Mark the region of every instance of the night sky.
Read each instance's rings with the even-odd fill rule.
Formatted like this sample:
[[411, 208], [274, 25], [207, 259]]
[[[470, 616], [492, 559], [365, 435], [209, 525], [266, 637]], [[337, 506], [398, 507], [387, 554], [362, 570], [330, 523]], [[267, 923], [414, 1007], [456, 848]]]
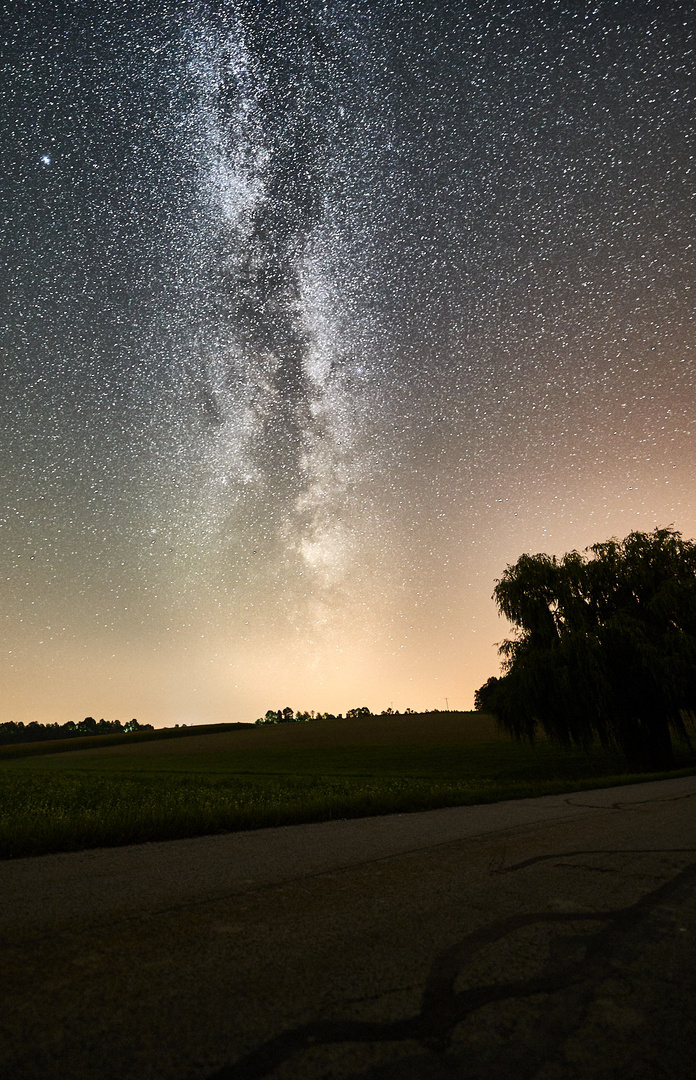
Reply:
[[696, 382], [694, 344], [696, 18], [692, 3], [392, 0], [92, 1], [5, 0], [1, 27], [2, 388], [0, 533], [2, 720], [77, 721], [86, 715], [163, 724], [252, 720], [268, 708], [471, 708], [474, 690], [500, 668], [495, 643], [509, 632], [490, 599], [495, 578], [524, 551], [558, 553], [660, 524], [696, 537]]

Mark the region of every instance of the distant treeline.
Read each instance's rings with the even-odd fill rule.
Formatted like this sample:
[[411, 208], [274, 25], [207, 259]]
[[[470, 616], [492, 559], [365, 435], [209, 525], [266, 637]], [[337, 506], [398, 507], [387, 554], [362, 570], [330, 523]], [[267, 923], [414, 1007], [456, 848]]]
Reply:
[[[264, 716], [255, 721], [256, 724], [298, 723], [319, 720], [332, 720], [345, 718], [342, 713], [337, 714], [317, 712], [295, 711], [289, 707], [276, 710], [268, 710]], [[415, 710], [408, 708], [402, 713], [389, 708], [379, 713], [374, 713], [366, 706], [346, 710], [345, 719], [354, 719], [378, 716], [384, 716], [415, 715]]]
[[123, 724], [119, 720], [109, 721], [102, 719], [98, 721], [91, 717], [86, 717], [82, 722], [68, 721], [61, 726], [57, 723], [47, 724], [32, 722], [25, 726], [23, 722], [6, 722], [0, 724], [0, 745], [67, 739], [82, 736], [122, 733], [149, 730], [154, 730], [153, 725], [139, 723], [135, 718]]

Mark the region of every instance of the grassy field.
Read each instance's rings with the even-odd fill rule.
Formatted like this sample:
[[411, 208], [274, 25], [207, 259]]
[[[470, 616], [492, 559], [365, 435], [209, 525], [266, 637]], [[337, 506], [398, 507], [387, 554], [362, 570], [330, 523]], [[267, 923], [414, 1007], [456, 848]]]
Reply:
[[[42, 754], [0, 753], [0, 858], [185, 837], [218, 832], [520, 798], [658, 778], [627, 773], [619, 756], [594, 747], [589, 754], [559, 749], [543, 741], [533, 748], [515, 743], [499, 734], [492, 719], [479, 714], [446, 713], [242, 728], [200, 735], [190, 729], [173, 744], [171, 738], [123, 739], [112, 745], [81, 744], [73, 750], [49, 753], [49, 743]], [[696, 772], [696, 756], [682, 748], [676, 762], [680, 770], [659, 776]]]

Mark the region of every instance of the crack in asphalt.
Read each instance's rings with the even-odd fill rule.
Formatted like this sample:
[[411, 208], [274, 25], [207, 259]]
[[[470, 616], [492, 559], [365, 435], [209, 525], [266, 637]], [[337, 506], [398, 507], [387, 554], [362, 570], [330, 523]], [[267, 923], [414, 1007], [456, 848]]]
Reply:
[[[417, 1014], [390, 1021], [321, 1020], [311, 1021], [285, 1031], [235, 1061], [208, 1075], [206, 1080], [260, 1080], [295, 1055], [314, 1046], [342, 1043], [386, 1043], [417, 1041], [447, 1069], [451, 1058], [446, 1057], [456, 1026], [485, 1005], [542, 994], [560, 996], [554, 1007], [548, 1008], [543, 1049], [538, 1044], [515, 1054], [515, 1075], [525, 1080], [566, 1037], [580, 1026], [598, 985], [612, 974], [611, 957], [623, 939], [662, 904], [691, 894], [696, 883], [696, 861], [633, 903], [623, 908], [591, 912], [536, 912], [510, 916], [475, 931], [435, 957], [423, 990], [421, 1007]], [[502, 940], [519, 929], [546, 924], [585, 924], [596, 922], [607, 924], [595, 933], [570, 937], [584, 948], [584, 958], [564, 963], [563, 948], [551, 949], [551, 956], [538, 975], [505, 983], [484, 984], [458, 991], [454, 988], [457, 980], [481, 949]], [[561, 857], [557, 853], [525, 861], [502, 872]], [[638, 849], [652, 854], [693, 853], [692, 849]], [[402, 1064], [379, 1070], [379, 1076], [399, 1078]], [[624, 854], [630, 851], [604, 851], [568, 853], [572, 854]]]
[[575, 808], [603, 810], [628, 810], [657, 802], [676, 802], [692, 798], [696, 795], [693, 791], [684, 794], [658, 800], [646, 799], [629, 802], [618, 801], [610, 804], [595, 804], [583, 802], [572, 802], [572, 793], [563, 801], [569, 806]]
[[540, 863], [553, 860], [571, 858], [579, 855], [587, 856], [633, 854], [693, 854], [696, 850], [693, 846], [686, 848], [632, 848], [610, 849], [583, 849], [567, 852], [557, 852], [536, 856], [508, 866], [490, 870], [490, 874], [507, 874]]

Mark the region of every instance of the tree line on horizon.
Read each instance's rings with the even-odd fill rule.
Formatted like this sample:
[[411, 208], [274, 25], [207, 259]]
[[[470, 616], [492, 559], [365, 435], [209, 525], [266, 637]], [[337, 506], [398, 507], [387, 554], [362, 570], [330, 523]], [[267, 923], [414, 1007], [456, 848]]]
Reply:
[[55, 723], [44, 724], [34, 721], [26, 725], [22, 722], [8, 721], [0, 724], [0, 745], [56, 740], [79, 737], [118, 733], [128, 733], [145, 730], [155, 730], [152, 724], [141, 724], [135, 718], [123, 724], [120, 720], [107, 721], [102, 718], [98, 722], [92, 717], [87, 717], [81, 722], [68, 721], [62, 725]]
[[[255, 721], [256, 725], [291, 723], [300, 723], [318, 720], [335, 720], [344, 718], [343, 713], [335, 714], [328, 712], [303, 711], [299, 710], [296, 712], [289, 706], [283, 709], [274, 710], [269, 709], [264, 716]], [[345, 719], [353, 719], [383, 716], [415, 715], [415, 710], [408, 708], [401, 712], [393, 710], [391, 707], [378, 713], [374, 713], [366, 706], [348, 709], [345, 714]]]
[[514, 636], [501, 643], [503, 675], [491, 677], [475, 694], [475, 709], [495, 714], [501, 727], [518, 739], [532, 742], [540, 731], [555, 743], [587, 749], [593, 741], [620, 750], [632, 770], [667, 771], [673, 764], [673, 736], [691, 748], [690, 733], [696, 723], [696, 542], [686, 540], [670, 526], [648, 533], [635, 531], [622, 541], [615, 538], [560, 557], [524, 554], [497, 580], [493, 596], [500, 613], [514, 625]]

